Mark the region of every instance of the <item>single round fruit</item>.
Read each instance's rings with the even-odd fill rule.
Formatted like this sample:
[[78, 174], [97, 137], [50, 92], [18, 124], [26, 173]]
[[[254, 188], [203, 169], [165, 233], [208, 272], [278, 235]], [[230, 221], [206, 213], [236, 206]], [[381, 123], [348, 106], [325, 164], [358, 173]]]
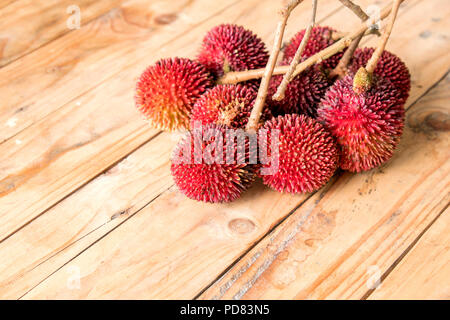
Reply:
[[[276, 153], [271, 147], [272, 134], [278, 133], [278, 167], [275, 159], [261, 165], [260, 174], [264, 183], [273, 189], [281, 192], [296, 193], [312, 192], [322, 187], [333, 176], [338, 164], [338, 150], [334, 139], [331, 135], [319, 122], [305, 115], [290, 114], [283, 116], [279, 116], [268, 121], [266, 123], [259, 132], [261, 136], [267, 134], [267, 146], [262, 146], [266, 148], [269, 159], [273, 157], [276, 159]], [[263, 169], [267, 170], [273, 168], [272, 172], [264, 174]]]
[[249, 142], [241, 143], [229, 137], [229, 128], [222, 125], [211, 124], [206, 126], [201, 130], [195, 130], [191, 132], [178, 144], [172, 157], [171, 172], [174, 180], [180, 191], [188, 197], [194, 200], [215, 203], [232, 201], [240, 197], [241, 193], [249, 187], [255, 178], [256, 165], [249, 164]]
[[[238, 84], [239, 85], [218, 85], [204, 93], [197, 101], [193, 108], [191, 118], [191, 130], [198, 124], [206, 125], [204, 124], [214, 123], [226, 125], [232, 128], [245, 128], [254, 104], [257, 93], [250, 87]], [[262, 122], [271, 118], [271, 114], [268, 108], [264, 108], [261, 120]]]
[[[317, 26], [312, 28], [311, 33], [305, 48], [302, 54], [302, 61], [326, 48], [336, 42], [332, 37], [332, 33], [336, 31], [330, 27], [324, 26]], [[284, 50], [283, 62], [286, 64], [290, 64], [304, 36], [306, 30], [304, 29], [293, 36]], [[332, 69], [336, 67], [339, 61], [343, 54], [343, 52], [339, 52], [325, 60], [319, 64], [322, 68], [327, 69]]]
[[145, 70], [140, 77], [137, 83], [135, 97], [135, 102], [137, 107], [146, 117], [154, 127], [164, 130], [172, 131], [180, 129], [185, 129], [189, 128], [189, 119], [192, 107], [197, 98], [206, 91], [208, 87], [212, 86], [212, 77], [200, 63], [184, 58], [171, 58], [160, 60]]
[[[399, 92], [401, 101], [405, 103], [408, 98], [411, 86], [410, 74], [408, 68], [400, 58], [394, 54], [388, 51], [384, 51], [378, 61], [376, 69], [374, 70], [374, 74], [382, 78], [389, 80]], [[360, 67], [364, 67], [374, 52], [374, 48], [358, 48], [355, 52], [350, 65], [349, 66], [349, 73], [356, 73]]]
[[318, 118], [333, 135], [337, 140], [340, 150], [340, 167], [345, 170], [356, 172], [368, 170], [377, 167], [391, 158], [395, 149], [399, 142], [403, 129], [405, 112], [400, 97], [399, 91], [395, 89], [391, 83], [385, 79], [374, 76], [370, 88], [358, 94], [353, 91], [353, 75], [349, 75], [340, 80], [336, 81], [334, 85], [329, 88], [318, 110]]
[[273, 115], [277, 116], [292, 113], [305, 114], [315, 118], [317, 114], [316, 110], [321, 100], [330, 84], [328, 79], [324, 73], [316, 67], [312, 67], [303, 72], [290, 81], [286, 89], [284, 98], [280, 101], [273, 100], [272, 97], [275, 93], [282, 80], [283, 76], [279, 75], [272, 77], [269, 86], [267, 103]]
[[201, 50], [198, 56], [198, 61], [204, 65], [213, 74], [218, 77], [230, 71], [243, 71], [253, 69], [261, 68], [265, 67], [269, 57], [268, 53], [262, 40], [250, 31], [245, 29], [241, 26], [230, 24], [222, 24], [211, 29], [204, 37]]

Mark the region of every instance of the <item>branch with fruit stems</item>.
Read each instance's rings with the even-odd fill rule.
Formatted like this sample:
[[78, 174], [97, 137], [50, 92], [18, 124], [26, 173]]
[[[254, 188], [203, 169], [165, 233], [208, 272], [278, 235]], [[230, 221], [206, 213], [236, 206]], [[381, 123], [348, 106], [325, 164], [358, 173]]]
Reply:
[[373, 73], [376, 67], [377, 63], [381, 56], [384, 50], [393, 28], [396, 18], [400, 4], [405, 0], [394, 0], [393, 8], [390, 20], [380, 40], [379, 44], [366, 65], [366, 69], [368, 73]]
[[276, 92], [273, 96], [272, 99], [280, 101], [285, 97], [285, 92], [289, 83], [292, 79], [292, 75], [297, 65], [300, 61], [302, 54], [305, 49], [315, 23], [317, 7], [317, 0], [312, 0], [312, 14], [310, 23], [307, 27], [301, 42], [289, 66], [288, 71], [284, 75], [282, 81], [278, 87]]
[[[372, 17], [358, 27], [356, 31], [345, 36], [330, 46], [315, 54], [299, 64], [297, 66], [293, 75], [294, 77], [309, 67], [324, 60], [348, 47], [354, 39], [362, 33], [363, 35], [376, 21], [376, 17]], [[228, 72], [218, 80], [218, 84], [234, 84], [245, 81], [260, 78], [263, 76], [265, 69], [258, 69], [236, 72]], [[273, 69], [273, 75], [280, 75], [285, 74], [288, 70], [290, 66], [278, 66]], [[380, 15], [380, 19], [386, 18], [389, 14], [392, 8], [392, 3], [382, 10]]]
[[[344, 32], [334, 31], [336, 32], [332, 32], [331, 37], [334, 41], [337, 41], [346, 36], [350, 34], [349, 32]], [[365, 36], [372, 35], [378, 35], [378, 36], [380, 35], [379, 30], [371, 27], [364, 32], [363, 37]]]
[[[364, 34], [360, 34], [357, 38], [355, 38], [347, 49], [337, 65], [330, 73], [330, 77], [333, 78], [337, 75], [340, 79], [345, 76], [347, 72], [347, 68], [353, 55], [361, 40]], [[339, 0], [342, 4], [354, 12], [361, 20], [363, 22], [369, 19], [369, 17], [361, 8], [361, 7], [355, 4], [349, 0]]]
[[257, 128], [259, 121], [265, 102], [267, 96], [268, 88], [280, 50], [283, 36], [287, 21], [292, 11], [297, 5], [304, 0], [291, 0], [289, 4], [285, 8], [280, 11], [280, 20], [277, 25], [273, 47], [269, 57], [268, 63], [264, 69], [260, 69], [263, 71], [260, 85], [255, 102], [246, 127], [246, 130], [250, 132], [255, 132]]
[[361, 20], [362, 21], [366, 21], [369, 17], [361, 8], [361, 7], [355, 4], [350, 0], [339, 0], [342, 4], [354, 12]]
[[366, 65], [366, 67], [361, 67], [357, 72], [354, 77], [353, 82], [353, 89], [356, 93], [360, 93], [370, 88], [372, 84], [372, 76], [374, 71], [381, 56], [384, 51], [386, 45], [389, 38], [394, 25], [398, 10], [400, 5], [404, 0], [393, 0], [393, 7], [392, 12], [390, 15], [390, 20], [383, 33], [379, 43]]

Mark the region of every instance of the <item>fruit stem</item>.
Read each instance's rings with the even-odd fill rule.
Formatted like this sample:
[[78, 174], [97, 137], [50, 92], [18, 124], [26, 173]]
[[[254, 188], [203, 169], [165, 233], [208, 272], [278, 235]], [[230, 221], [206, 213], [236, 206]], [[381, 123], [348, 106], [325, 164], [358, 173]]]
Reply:
[[369, 17], [361, 8], [361, 7], [355, 4], [350, 0], [339, 0], [342, 4], [354, 12], [361, 20], [361, 21], [365, 21], [370, 18]]
[[393, 0], [393, 7], [390, 20], [380, 40], [379, 44], [372, 55], [367, 64], [366, 69], [369, 74], [373, 74], [379, 60], [384, 50], [394, 25], [399, 7], [403, 0]]
[[272, 48], [267, 65], [263, 70], [262, 78], [255, 102], [246, 127], [246, 130], [250, 132], [256, 132], [261, 114], [264, 106], [267, 95], [270, 80], [272, 76], [281, 46], [284, 32], [290, 14], [297, 5], [304, 0], [291, 0], [288, 5], [279, 12], [281, 16], [276, 29], [273, 47]]
[[284, 99], [287, 86], [292, 79], [292, 75], [295, 69], [301, 58], [302, 54], [305, 49], [311, 33], [313, 27], [314, 27], [315, 23], [317, 7], [317, 0], [312, 0], [312, 14], [310, 23], [307, 28], [300, 44], [289, 66], [288, 71], [284, 75], [282, 81], [277, 89], [276, 93], [274, 94], [272, 98], [277, 101]]
[[[339, 77], [337, 78], [342, 78], [346, 75], [348, 66], [353, 56], [354, 52], [357, 48], [364, 34], [361, 34], [353, 40], [348, 48], [340, 60], [338, 64], [329, 74], [330, 78]], [[342, 4], [354, 12], [360, 19], [363, 22], [369, 19], [369, 17], [361, 8], [361, 7], [355, 4], [349, 0], [340, 0]]]
[[362, 92], [366, 91], [371, 87], [373, 78], [373, 73], [382, 54], [384, 50], [393, 28], [399, 7], [403, 0], [393, 0], [393, 7], [390, 20], [383, 33], [379, 43], [366, 65], [366, 67], [361, 67], [357, 72], [354, 77], [353, 82], [353, 88], [354, 92], [359, 94]]
[[[354, 39], [362, 33], [365, 33], [367, 29], [376, 22], [377, 17], [373, 17], [361, 24], [359, 28], [354, 32], [344, 37], [330, 46], [315, 54], [299, 64], [297, 66], [293, 75], [293, 78], [312, 65], [318, 63], [344, 49], [349, 46]], [[219, 84], [235, 84], [239, 82], [260, 78], [263, 76], [265, 69], [257, 69], [238, 72], [230, 72], [221, 77], [218, 81]], [[285, 74], [288, 70], [290, 66], [279, 66], [273, 69], [273, 75], [280, 75]], [[388, 16], [392, 7], [392, 3], [382, 10], [379, 19], [383, 19]]]
[[[350, 34], [349, 32], [345, 32], [335, 31], [336, 32], [332, 32], [331, 37], [332, 40], [337, 41], [344, 37], [349, 35]], [[364, 32], [363, 36], [373, 35], [375, 34], [379, 36], [380, 34], [378, 30], [379, 29], [374, 28], [371, 26]]]

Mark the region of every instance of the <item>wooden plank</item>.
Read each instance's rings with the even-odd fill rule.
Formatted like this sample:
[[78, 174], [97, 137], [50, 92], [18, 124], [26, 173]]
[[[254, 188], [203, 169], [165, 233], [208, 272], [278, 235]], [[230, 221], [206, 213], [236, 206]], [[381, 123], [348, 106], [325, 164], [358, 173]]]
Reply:
[[76, 6], [80, 9], [81, 17], [81, 23], [84, 24], [97, 17], [116, 7], [120, 4], [120, 0], [107, 1], [85, 0], [21, 0], [13, 2], [7, 2], [4, 4], [0, 4], [0, 43], [0, 67], [4, 66], [17, 59], [74, 29], [69, 29], [66, 22], [69, 18], [72, 11], [66, 12], [70, 6]]
[[220, 298], [247, 299], [355, 299], [362, 298], [383, 274], [434, 219], [442, 212], [450, 200], [450, 144], [448, 122], [450, 115], [449, 99], [450, 74], [445, 79], [407, 112], [407, 124], [399, 149], [391, 161], [380, 169], [357, 175], [346, 173], [336, 182], [324, 196], [316, 195], [309, 200], [253, 249], [202, 295], [202, 299]]
[[[199, 29], [195, 32], [184, 31], [184, 37], [163, 47], [156, 43], [142, 49], [153, 48], [151, 59], [140, 61], [125, 69], [109, 81], [103, 83], [75, 100], [70, 102], [56, 111], [0, 145], [0, 153], [4, 154], [0, 167], [0, 206], [2, 213], [0, 220], [0, 240], [4, 238], [82, 185], [121, 159], [154, 136], [158, 131], [150, 129], [135, 109], [132, 97], [137, 76], [151, 62], [165, 56], [170, 52], [174, 55], [194, 54], [195, 50], [191, 43], [199, 43]], [[210, 1], [202, 0], [189, 7], [194, 12], [200, 8], [208, 8], [207, 3], [211, 6]], [[183, 23], [180, 19], [179, 26], [192, 31], [191, 23]], [[200, 21], [209, 15], [205, 12], [197, 16]], [[217, 11], [209, 10], [210, 15]], [[67, 94], [63, 90], [60, 95]]]
[[9, 238], [0, 243], [0, 254], [3, 262], [0, 266], [0, 297], [4, 299], [17, 299], [66, 262], [75, 256], [91, 243], [109, 232], [138, 211], [162, 192], [172, 185], [167, 155], [171, 152], [176, 140], [171, 141], [167, 135], [159, 135], [115, 166], [82, 188]]
[[[5, 264], [4, 268], [0, 270], [2, 277], [0, 281], [0, 297], [16, 298], [48, 275], [115, 227], [137, 211], [154, 197], [173, 180], [169, 177], [169, 151], [174, 142], [171, 135], [163, 134], [150, 142], [136, 152], [132, 154], [131, 165], [125, 159], [126, 165], [121, 162], [116, 166], [121, 168], [117, 179], [102, 179], [103, 175], [93, 181], [51, 209], [0, 244], [0, 255], [5, 256], [12, 263]], [[259, 21], [256, 26], [249, 26], [264, 32], [267, 36], [271, 35], [270, 26], [264, 26], [264, 20], [256, 20], [257, 15], [267, 20], [272, 13], [265, 7], [257, 7], [260, 11], [250, 9], [256, 4], [247, 2], [248, 7], [242, 3], [225, 11], [207, 26], [203, 28], [202, 33], [210, 27], [223, 21], [230, 21], [247, 25], [254, 21]], [[104, 205], [125, 188], [128, 200], [120, 205], [116, 202], [112, 207]], [[142, 176], [141, 170], [152, 175], [140, 180], [146, 187], [139, 187], [140, 183], [132, 184], [125, 177]], [[339, 7], [339, 3], [334, 1], [335, 5], [324, 7], [319, 11], [319, 17], [328, 16], [331, 11]], [[306, 23], [309, 15], [308, 11], [298, 11], [293, 18]], [[284, 197], [283, 201], [289, 208], [293, 208], [295, 202], [289, 201], [289, 197]], [[94, 196], [93, 190], [104, 190], [107, 192]], [[24, 243], [29, 250], [26, 254], [21, 249]], [[117, 212], [125, 212], [112, 221], [111, 216], [117, 216]], [[153, 171], [162, 169], [165, 177], [160, 173]], [[34, 235], [34, 240], [30, 242], [30, 234]], [[74, 211], [69, 208], [80, 208]], [[275, 220], [271, 218], [269, 225]], [[187, 42], [192, 41], [190, 37]]]
[[450, 208], [447, 208], [425, 233], [414, 246], [410, 252], [402, 259], [398, 265], [376, 289], [369, 297], [369, 299], [450, 299], [450, 222]]
[[129, 75], [131, 84], [133, 77], [137, 77], [142, 68], [153, 61], [148, 52], [164, 51], [166, 45], [213, 15], [237, 0], [221, 1], [219, 5], [213, 5], [212, 1], [198, 0], [193, 2], [189, 0], [163, 1], [128, 0], [118, 8], [101, 17], [83, 25], [81, 29], [67, 34], [0, 70], [0, 142], [5, 141], [93, 88], [122, 71]]
[[[282, 195], [265, 190], [260, 186], [256, 186], [237, 202], [225, 205], [207, 205], [191, 201], [176, 193], [165, 193], [105, 237], [102, 238], [89, 248], [28, 293], [24, 298], [44, 297], [49, 298], [100, 298], [129, 297], [152, 298], [193, 298], [207, 282], [215, 277], [277, 223], [289, 209], [297, 207], [301, 201], [300, 196], [291, 198], [290, 204], [285, 203], [289, 195]], [[79, 268], [81, 278], [80, 289], [71, 290], [65, 286], [71, 268]], [[412, 10], [424, 11], [420, 8], [412, 7], [399, 21], [409, 19], [408, 14]], [[442, 53], [447, 48], [438, 46], [434, 49]], [[418, 28], [426, 26], [428, 22], [424, 21]], [[428, 88], [433, 84], [429, 83]]]
[[1, 0], [0, 3], [0, 9], [1, 9], [7, 6], [16, 1], [18, 0]]

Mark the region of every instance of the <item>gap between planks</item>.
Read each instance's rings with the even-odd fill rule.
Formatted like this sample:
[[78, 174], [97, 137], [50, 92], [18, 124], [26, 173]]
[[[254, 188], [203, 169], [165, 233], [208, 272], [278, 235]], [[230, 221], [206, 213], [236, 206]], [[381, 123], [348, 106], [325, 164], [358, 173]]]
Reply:
[[450, 253], [449, 249], [450, 240], [448, 231], [450, 226], [450, 211], [448, 205], [445, 210], [415, 246], [389, 275], [385, 280], [369, 297], [369, 299], [423, 299], [421, 298], [448, 300], [450, 297], [450, 284], [449, 280], [450, 272]]
[[[92, 178], [90, 179], [86, 179], [82, 185], [83, 185], [87, 184], [85, 183], [92, 180]], [[125, 152], [127, 153], [123, 154], [121, 158], [125, 157], [127, 155], [131, 153], [129, 152]], [[218, 15], [226, 9], [224, 9], [219, 12], [217, 12], [214, 16]], [[47, 117], [41, 121], [48, 122]], [[139, 124], [140, 122], [142, 127], [144, 125], [140, 119], [139, 120]], [[147, 139], [143, 142], [139, 144], [142, 145], [142, 143], [146, 143], [144, 142], [149, 140]], [[99, 172], [98, 172], [96, 172], [95, 176], [98, 176]], [[20, 188], [20, 184], [19, 186], [15, 186], [19, 188]], [[105, 170], [101, 170], [100, 173], [103, 171]], [[178, 36], [181, 37], [182, 37], [182, 35]], [[74, 190], [71, 191], [71, 192], [72, 193]], [[12, 233], [8, 234], [11, 235]], [[135, 149], [136, 148], [132, 149], [135, 150]], [[150, 136], [149, 138], [151, 138]], [[116, 160], [115, 158], [114, 160]], [[20, 189], [19, 190], [20, 192]]]
[[[92, 172], [90, 176], [86, 177], [83, 181], [79, 181], [74, 187], [67, 185], [63, 187], [68, 189], [66, 194], [63, 191], [62, 196], [63, 197], [68, 193], [78, 189], [79, 186], [82, 185], [91, 180], [106, 168], [110, 166], [112, 162], [115, 163], [118, 159], [122, 158], [129, 154], [132, 151], [136, 149], [136, 147], [141, 145], [149, 140], [157, 131], [151, 131], [147, 129], [147, 126], [144, 121], [142, 121], [140, 116], [136, 117], [137, 113], [138, 112], [134, 113], [134, 108], [129, 110], [130, 111], [125, 114], [129, 116], [127, 117], [132, 117], [136, 121], [132, 122], [136, 125], [135, 131], [137, 129], [141, 131], [140, 135], [142, 136], [138, 139], [134, 138], [134, 146], [128, 146], [122, 150], [118, 156], [108, 160], [102, 168], [96, 172]], [[72, 115], [76, 112], [78, 108], [72, 103], [69, 103], [62, 107], [57, 110], [50, 116], [45, 117], [44, 119], [40, 120], [39, 124], [49, 123], [50, 119], [55, 118], [52, 122], [59, 122], [59, 119], [63, 117], [69, 110]], [[210, 19], [214, 18], [228, 8], [239, 1], [234, 1], [228, 6], [219, 10], [220, 11], [215, 11], [212, 15], [196, 24], [194, 26], [191, 30], [193, 30]], [[44, 203], [40, 204], [39, 203], [35, 204], [30, 204], [39, 207], [43, 205], [47, 206], [42, 208], [43, 210], [31, 208], [31, 209], [27, 208], [23, 209], [22, 207], [22, 212], [28, 209], [30, 211], [35, 210], [36, 214], [40, 214], [44, 210], [48, 208], [48, 206], [53, 204], [54, 200], [48, 200]], [[185, 31], [180, 35], [178, 35], [174, 38], [166, 43], [166, 45], [170, 44], [171, 42], [181, 38], [186, 35], [190, 31]], [[89, 95], [83, 95], [83, 98], [88, 101], [92, 104], [95, 104], [94, 96], [90, 98]], [[120, 91], [121, 96], [119, 97], [124, 100], [125, 98], [130, 99], [128, 95], [128, 90], [122, 94]], [[105, 86], [98, 85], [96, 88], [101, 91], [103, 91], [105, 95], [107, 93], [103, 90], [107, 90]], [[85, 153], [83, 156], [85, 161], [91, 161], [94, 159], [89, 159], [89, 154]], [[119, 128], [123, 130], [127, 130], [130, 132], [127, 134], [132, 134], [131, 129], [126, 129], [127, 127], [123, 124], [121, 124], [121, 127], [125, 127], [125, 129]], [[27, 132], [31, 130], [30, 134], [33, 133], [36, 126], [31, 126]], [[20, 137], [21, 141], [25, 140], [25, 132], [22, 133]], [[71, 170], [75, 170], [75, 167], [73, 168], [68, 167], [66, 170], [66, 174]], [[17, 192], [21, 191], [20, 187], [23, 185], [18, 186], [14, 184], [14, 188], [18, 188]], [[25, 143], [33, 145], [35, 139]], [[104, 123], [111, 120], [103, 118]], [[58, 201], [61, 197], [58, 195], [55, 200]], [[118, 83], [123, 82], [119, 79], [120, 80], [113, 80]], [[132, 123], [125, 123], [131, 128]], [[78, 142], [75, 144], [76, 149], [80, 149], [78, 146], [77, 148]], [[38, 134], [36, 138], [42, 138], [42, 136]], [[81, 159], [80, 162], [78, 167], [83, 164]], [[48, 142], [44, 140], [42, 143], [46, 143], [48, 146]], [[36, 177], [32, 176], [29, 178], [32, 179]], [[114, 117], [114, 115], [109, 115], [110, 117]], [[73, 146], [70, 146], [69, 149], [73, 148]], [[89, 94], [92, 96], [91, 90]], [[122, 141], [125, 137], [121, 137]], [[100, 116], [99, 120], [103, 119]], [[6, 144], [3, 144], [4, 149]], [[32, 217], [35, 215], [33, 214], [30, 216]], [[77, 124], [71, 124], [73, 126]], [[126, 119], [124, 117], [124, 122]], [[61, 192], [60, 190], [57, 192]], [[57, 143], [58, 141], [54, 142]], [[12, 162], [15, 163], [16, 161]], [[43, 146], [43, 144], [40, 145]], [[82, 152], [82, 150], [79, 151]], [[83, 174], [86, 175], [86, 173]]]
[[228, 15], [233, 16], [234, 13], [235, 15], [235, 11], [233, 14], [233, 12], [229, 12]]
[[[415, 247], [417, 247], [418, 242], [425, 236], [429, 229], [430, 229], [449, 207], [449, 203], [447, 206], [442, 209], [436, 216], [411, 243], [405, 250], [383, 274], [380, 278], [380, 285], [383, 285], [383, 283], [395, 269]], [[368, 290], [360, 299], [365, 300], [369, 299], [372, 294], [377, 290], [377, 288]]]
[[[81, 10], [81, 23], [86, 24], [106, 14], [117, 7], [122, 2], [118, 0], [110, 1], [102, 1], [80, 0], [75, 3], [72, 1], [56, 1], [53, 3], [47, 1], [44, 7], [39, 4], [44, 1], [35, 1], [35, 4], [30, 4], [30, 1], [22, 0], [16, 0], [8, 3], [4, 6], [0, 7], [0, 22], [2, 15], [6, 15], [6, 19], [12, 17], [11, 21], [4, 22], [9, 29], [3, 31], [2, 35], [5, 43], [2, 45], [5, 53], [7, 47], [9, 52], [11, 47], [15, 48], [5, 56], [0, 49], [0, 69], [21, 58], [41, 48], [47, 44], [75, 30], [67, 28], [66, 23], [70, 16], [65, 10], [71, 5], [77, 5]], [[11, 24], [19, 24], [19, 34], [10, 34]], [[13, 12], [21, 14], [31, 5], [32, 7], [31, 11], [25, 17], [16, 15]], [[52, 20], [56, 12], [61, 12], [59, 20]], [[26, 21], [15, 21], [17, 16]], [[33, 39], [33, 33], [36, 29], [38, 33]], [[25, 25], [29, 30], [23, 31]], [[21, 36], [26, 36], [26, 39], [21, 39]], [[15, 5], [18, 8], [10, 8]], [[10, 10], [12, 12], [3, 12]], [[42, 33], [46, 34], [43, 37]], [[32, 24], [31, 28], [28, 26]]]
[[[213, 297], [214, 292], [220, 299], [219, 291], [221, 292], [223, 291], [219, 288], [225, 287], [223, 288], [229, 288], [229, 286], [225, 280], [221, 281], [218, 281], [222, 284], [214, 283], [212, 284], [216, 286], [213, 291], [208, 294], [203, 296], [202, 298], [209, 298]], [[438, 90], [439, 94], [443, 94], [447, 89], [446, 88], [448, 87], [448, 83], [450, 79], [445, 79], [439, 83], [440, 88], [439, 86]], [[426, 103], [426, 96], [419, 100], [420, 105], [412, 107], [412, 111], [415, 113], [416, 112], [415, 109], [419, 108], [419, 110], [423, 109], [423, 108]], [[241, 271], [238, 270], [240, 270], [237, 266], [234, 271], [229, 271], [229, 273], [226, 278], [228, 279], [232, 279], [235, 277], [234, 274], [241, 274]], [[282, 268], [282, 266], [279, 267], [275, 266], [273, 270], [268, 273], [271, 274], [278, 272], [278, 274], [282, 273], [283, 271], [278, 269]], [[327, 203], [326, 201], [324, 204], [321, 204], [321, 210], [324, 210], [325, 212], [330, 210], [329, 205], [327, 209], [326, 202]], [[273, 254], [278, 262], [277, 263], [282, 265], [283, 263], [281, 257], [278, 260], [276, 254]], [[240, 264], [244, 271], [242, 272], [247, 272], [245, 268], [245, 260], [243, 260], [241, 264]], [[247, 298], [253, 299], [258, 298], [258, 296], [254, 296], [256, 288], [254, 291], [253, 289], [253, 295], [252, 295]], [[441, 202], [443, 201], [441, 200], [439, 200], [439, 205], [444, 207], [448, 205], [448, 202], [443, 204]], [[255, 283], [255, 281], [254, 281], [250, 283], [246, 290], [249, 290]], [[272, 237], [270, 235], [265, 238], [264, 243], [268, 243], [268, 239]], [[252, 261], [251, 256], [249, 253], [246, 260], [248, 261]], [[246, 286], [241, 283], [240, 282], [239, 287], [241, 287], [243, 291]], [[241, 297], [244, 295], [245, 295], [246, 291], [242, 292], [244, 293], [237, 293], [237, 295]], [[435, 110], [433, 111], [440, 111], [439, 106], [434, 108]], [[430, 213], [431, 212], [435, 211], [436, 206], [432, 208], [431, 209]], [[350, 296], [352, 297], [350, 298], [358, 298], [354, 294]], [[404, 251], [400, 251], [398, 254], [401, 256], [402, 255]], [[444, 94], [444, 97], [440, 100], [445, 101], [446, 96]], [[268, 296], [270, 297], [264, 296], [264, 298], [275, 298], [272, 296]], [[340, 189], [336, 186], [332, 188], [336, 190]], [[261, 244], [260, 248], [262, 249], [264, 248], [264, 244]], [[439, 211], [435, 214], [440, 215], [441, 211], [440, 209]], [[290, 223], [286, 224], [285, 228], [290, 228], [288, 224]], [[268, 277], [269, 276], [265, 276], [263, 280], [259, 281], [259, 283]], [[407, 112], [408, 117], [412, 116], [411, 115], [410, 111], [408, 114]], [[274, 240], [276, 242], [272, 245], [276, 246], [278, 242]], [[297, 215], [301, 214], [301, 210], [298, 211]], [[415, 240], [418, 237], [411, 239], [411, 242]], [[302, 209], [305, 205], [307, 206], [309, 205], [310, 207], [310, 204], [306, 204], [302, 206]], [[360, 299], [362, 295], [363, 296], [364, 292], [361, 292], [361, 296], [359, 296]], [[431, 99], [436, 98], [434, 97], [436, 96], [432, 95]], [[441, 136], [444, 136], [445, 134], [446, 133], [441, 133]], [[320, 234], [315, 236], [321, 238]], [[256, 271], [251, 271], [250, 274], [252, 274]], [[263, 273], [267, 270], [267, 269], [268, 268], [264, 269]], [[323, 296], [320, 298], [329, 297], [327, 296]], [[394, 217], [396, 213], [394, 212], [393, 216], [391, 217]], [[231, 296], [229, 295], [225, 296], [228, 298]], [[318, 298], [316, 294], [314, 297], [314, 298]], [[332, 296], [331, 298], [336, 298], [336, 296]], [[436, 99], [440, 99], [439, 95]], [[448, 115], [448, 107], [447, 109], [447, 117]], [[301, 264], [298, 268], [302, 268]], [[320, 268], [319, 264], [316, 268]], [[256, 276], [256, 279], [260, 278], [258, 277], [260, 276]], [[262, 262], [261, 262], [257, 265], [261, 265]], [[391, 268], [388, 265], [387, 269]], [[329, 276], [330, 276], [334, 273], [330, 273]], [[435, 219], [430, 219], [433, 221], [435, 221]], [[282, 253], [282, 251], [285, 249], [280, 249]], [[257, 251], [255, 250], [252, 252], [254, 253]], [[343, 196], [342, 192], [341, 191], [341, 196]], [[333, 271], [329, 271], [331, 272], [335, 272], [334, 269]], [[406, 192], [406, 194], [409, 194], [409, 192]], [[331, 200], [329, 200], [328, 202], [329, 204]], [[427, 226], [428, 225], [423, 226], [426, 228]], [[281, 233], [284, 231], [278, 231]], [[288, 251], [284, 253], [289, 253], [289, 251]], [[311, 207], [314, 209], [315, 206]], [[438, 130], [437, 133], [440, 129], [435, 129]], [[414, 188], [414, 185], [411, 187]], [[448, 199], [448, 193], [446, 196], [447, 196]], [[285, 229], [288, 230], [292, 230], [290, 229]], [[313, 236], [314, 236], [314, 234], [310, 235]], [[423, 119], [421, 120], [425, 120], [427, 119]], [[445, 139], [441, 141], [445, 141]], [[406, 151], [402, 151], [402, 153], [404, 152]], [[402, 219], [406, 219], [406, 216], [405, 218]], [[291, 218], [288, 219], [292, 220]], [[394, 262], [392, 263], [395, 263], [395, 259]], [[443, 130], [445, 130], [445, 129], [441, 129]], [[432, 134], [432, 132], [429, 133]], [[410, 133], [407, 134], [410, 135]], [[358, 177], [355, 178], [358, 179]], [[445, 200], [445, 196], [444, 199], [442, 199]], [[280, 228], [279, 228], [279, 229], [283, 230]], [[294, 246], [294, 245], [295, 244], [291, 245]], [[342, 273], [342, 271], [339, 272]], [[347, 298], [349, 298], [348, 295]], [[424, 116], [425, 117], [426, 113]], [[410, 137], [409, 140], [411, 139]], [[402, 149], [404, 148], [403, 146]], [[427, 160], [430, 161], [432, 160]], [[329, 294], [332, 292], [328, 293]], [[283, 297], [286, 298], [288, 297]], [[425, 98], [425, 102], [424, 100]]]
[[[12, 119], [17, 119], [11, 126], [1, 127], [0, 146], [43, 119], [49, 118], [63, 107], [67, 108], [75, 99], [88, 94], [103, 84], [111, 82], [125, 71], [130, 77], [146, 67], [149, 51], [158, 56], [157, 52], [164, 51], [166, 47], [230, 7], [236, 5], [240, 0], [226, 0], [209, 15], [203, 10], [195, 22], [188, 18], [190, 11], [198, 12], [198, 6], [205, 7], [203, 0], [197, 1], [189, 8], [190, 1], [180, 1], [177, 14], [181, 17], [177, 21], [167, 24], [158, 22], [158, 15], [149, 21], [148, 15], [154, 16], [156, 8], [150, 7], [135, 14], [133, 7], [127, 7], [128, 3], [140, 7], [146, 4], [147, 0], [131, 0], [124, 3], [121, 8], [83, 25], [79, 31], [67, 34], [32, 53], [25, 56], [14, 64], [0, 70], [0, 80], [6, 75], [14, 73], [17, 77], [4, 82], [6, 99], [0, 107], [0, 122], [8, 123]], [[30, 84], [39, 75], [39, 83], [33, 83], [32, 92], [23, 91], [24, 83], [28, 84], [28, 91], [30, 91]], [[89, 76], [93, 73], [99, 75], [93, 79]], [[127, 78], [127, 83], [136, 81]], [[110, 65], [117, 66], [111, 69]]]

